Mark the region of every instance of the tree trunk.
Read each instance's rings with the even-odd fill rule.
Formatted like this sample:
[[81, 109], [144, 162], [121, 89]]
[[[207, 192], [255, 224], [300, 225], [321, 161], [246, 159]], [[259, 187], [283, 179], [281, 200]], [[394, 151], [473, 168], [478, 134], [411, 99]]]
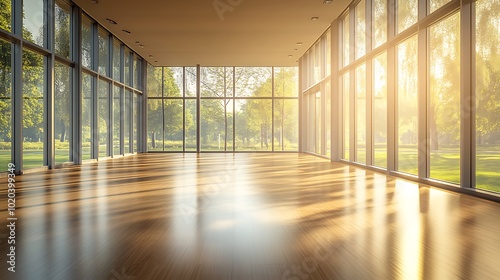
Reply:
[[264, 148], [264, 127], [261, 123], [260, 128], [260, 147], [261, 149]]
[[227, 149], [227, 137], [228, 131], [227, 110], [227, 104], [225, 100], [224, 102], [224, 121], [225, 125], [224, 140], [224, 151], [228, 150]]
[[437, 126], [435, 120], [432, 120], [430, 124], [430, 147], [431, 151], [435, 151], [439, 150], [439, 142], [438, 138], [439, 132], [438, 134]]
[[61, 143], [65, 142], [66, 132], [66, 128], [63, 120], [61, 120], [61, 126], [62, 130], [61, 132], [60, 141]]
[[265, 137], [265, 141], [266, 149], [270, 148], [269, 147], [268, 138], [269, 135], [268, 134], [268, 129], [265, 129], [264, 133]]
[[152, 132], [152, 148], [155, 149], [156, 147], [156, 133], [154, 132]]

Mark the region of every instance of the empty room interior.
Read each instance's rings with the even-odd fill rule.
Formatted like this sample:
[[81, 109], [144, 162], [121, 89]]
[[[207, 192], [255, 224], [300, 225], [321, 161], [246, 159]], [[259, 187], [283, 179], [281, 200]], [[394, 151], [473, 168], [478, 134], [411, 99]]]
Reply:
[[0, 256], [0, 279], [70, 280], [83, 279], [265, 280], [272, 279], [499, 279], [500, 263], [500, 0], [194, 0], [190, 1], [74, 0], [0, 0]]

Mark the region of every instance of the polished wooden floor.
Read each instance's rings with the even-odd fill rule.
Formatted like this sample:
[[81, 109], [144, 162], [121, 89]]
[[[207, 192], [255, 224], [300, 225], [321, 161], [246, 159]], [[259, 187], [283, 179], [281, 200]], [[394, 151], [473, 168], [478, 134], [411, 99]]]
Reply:
[[[303, 154], [144, 154], [65, 169], [17, 176], [17, 225], [16, 278], [8, 271], [6, 261], [0, 262], [0, 279], [11, 279], [251, 279], [500, 279], [500, 204], [425, 186]], [[6, 227], [2, 225], [0, 254], [7, 257]], [[1, 221], [7, 220], [5, 188], [1, 188]]]

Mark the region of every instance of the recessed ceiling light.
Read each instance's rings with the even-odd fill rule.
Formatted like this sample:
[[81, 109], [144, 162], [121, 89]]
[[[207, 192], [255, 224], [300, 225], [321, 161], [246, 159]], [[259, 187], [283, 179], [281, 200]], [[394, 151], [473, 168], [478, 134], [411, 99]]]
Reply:
[[158, 63], [157, 59], [156, 61], [153, 62]]
[[288, 58], [292, 58], [293, 56], [292, 55], [288, 55]]
[[98, 0], [90, 0], [90, 3], [94, 4], [98, 4]]
[[131, 32], [127, 30], [123, 29], [122, 30], [122, 31], [128, 34], [131, 34]]
[[141, 44], [139, 46], [140, 48], [144, 48], [145, 46]]
[[107, 18], [106, 19], [107, 21], [112, 24], [116, 25], [117, 23], [117, 22], [111, 19]]
[[294, 51], [297, 51], [299, 49], [295, 48]]
[[330, 4], [334, 1], [331, 0], [324, 0], [323, 4]]
[[154, 57], [152, 56], [154, 55], [149, 55], [150, 58]]
[[140, 42], [138, 41], [136, 41], [135, 44], [140, 44]]
[[315, 21], [319, 20], [319, 17], [318, 17], [314, 16], [316, 17], [311, 17], [312, 22], [313, 21]]
[[302, 45], [302, 42], [297, 42], [297, 45], [300, 46]]

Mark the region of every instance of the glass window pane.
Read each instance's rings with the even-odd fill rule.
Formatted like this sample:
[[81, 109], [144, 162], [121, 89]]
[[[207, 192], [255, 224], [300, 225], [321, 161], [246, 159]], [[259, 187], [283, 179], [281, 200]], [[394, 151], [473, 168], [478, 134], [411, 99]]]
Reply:
[[0, 1], [0, 29], [11, 32], [12, 28], [12, 8], [11, 1], [9, 0], [5, 1]]
[[131, 86], [131, 79], [130, 74], [131, 76], [131, 71], [130, 62], [131, 60], [130, 55], [131, 57], [130, 51], [128, 48], [124, 48], [124, 81], [125, 85]]
[[45, 113], [44, 104], [44, 99], [46, 95], [46, 59], [44, 56], [26, 49], [23, 49], [23, 60], [23, 140], [23, 168], [27, 169], [44, 166], [44, 146], [43, 142], [45, 137], [44, 124], [44, 117]]
[[162, 136], [164, 133], [164, 121], [163, 100], [159, 99], [148, 99], [148, 111], [147, 115], [148, 119], [148, 151], [163, 151], [163, 141]]
[[113, 42], [113, 79], [117, 81], [122, 81], [121, 72], [122, 65], [121, 56], [121, 44], [118, 40], [114, 39]]
[[205, 151], [224, 151], [224, 145], [226, 144], [225, 125], [225, 121], [224, 106], [226, 103], [224, 99], [212, 99], [208, 100], [201, 100], [201, 129], [200, 133], [201, 149]]
[[476, 104], [477, 108], [476, 113], [476, 188], [500, 192], [500, 106], [500, 47], [500, 5], [500, 1], [481, 0], [476, 2]]
[[418, 65], [417, 56], [418, 52], [417, 37], [413, 36], [397, 46], [397, 107], [397, 123], [398, 148], [397, 146], [398, 155], [397, 170], [412, 174], [418, 174], [418, 169], [418, 101], [417, 93], [418, 91]]
[[113, 92], [113, 155], [122, 155], [121, 148], [121, 139], [122, 119], [121, 115], [122, 101], [122, 95], [120, 87], [115, 86]]
[[350, 59], [350, 38], [349, 19], [349, 15], [347, 15], [343, 20], [343, 26], [342, 33], [343, 39], [342, 37], [343, 47], [343, 52], [342, 50], [343, 58], [343, 66], [345, 66], [349, 65]]
[[373, 25], [372, 43], [374, 48], [378, 47], [387, 41], [387, 0], [373, 0], [373, 20], [372, 27]]
[[304, 100], [306, 101], [306, 115], [305, 113], [306, 119], [306, 129], [307, 133], [306, 150], [307, 152], [316, 153], [316, 117], [317, 113], [316, 112], [316, 94], [309, 94], [304, 96]]
[[62, 5], [56, 2], [55, 7], [55, 53], [60, 55], [66, 58], [71, 58], [71, 52], [70, 54], [71, 46], [70, 44], [71, 40], [71, 28], [70, 13], [71, 7], [68, 5]]
[[430, 141], [430, 177], [435, 179], [458, 183], [460, 182], [460, 128], [461, 118], [460, 114], [461, 110], [460, 103], [460, 19], [459, 12], [436, 24], [430, 27], [429, 37], [430, 57], [429, 61], [430, 73], [430, 102], [428, 110], [428, 122]]
[[136, 57], [134, 57], [133, 62], [134, 62], [133, 67], [134, 71], [133, 82], [134, 82], [133, 87], [136, 89], [140, 89], [141, 83], [140, 79], [141, 75], [140, 76], [141, 70], [141, 62], [143, 62]]
[[236, 100], [236, 128], [235, 132], [236, 136], [236, 150], [251, 151], [272, 151], [272, 100], [256, 99], [247, 99], [245, 100]]
[[322, 51], [321, 53], [320, 43], [322, 40], [320, 39], [314, 46], [314, 50], [313, 55], [314, 53], [313, 59], [314, 57], [313, 66], [314, 64], [313, 73], [313, 84], [314, 84], [318, 83], [321, 79], [321, 57]]
[[274, 103], [274, 120], [275, 124], [274, 139], [274, 147], [275, 151], [298, 151], [298, 100], [280, 99], [276, 99]]
[[274, 88], [274, 97], [298, 97], [298, 68], [294, 67], [275, 67]]
[[11, 55], [11, 44], [0, 39], [0, 77], [2, 77], [0, 80], [0, 150], [0, 172], [6, 171], [8, 168], [8, 164], [11, 163], [12, 133], [12, 121], [11, 117], [12, 113], [12, 78]]
[[325, 47], [326, 70], [325, 77], [331, 75], [331, 32], [330, 27], [326, 32], [326, 49]]
[[83, 160], [91, 159], [92, 157], [91, 149], [93, 145], [92, 137], [93, 137], [92, 119], [93, 113], [92, 81], [93, 77], [87, 74], [82, 73], [82, 95], [83, 99], [82, 104], [82, 156]]
[[357, 59], [363, 56], [366, 52], [366, 17], [365, 13], [366, 9], [366, 0], [361, 0], [357, 5], [355, 10], [356, 16], [356, 27], [355, 31], [356, 43], [356, 59]]
[[183, 151], [183, 101], [176, 99], [165, 99], [164, 102], [164, 132], [163, 136], [164, 142], [164, 151]]
[[[229, 97], [233, 96], [233, 67], [202, 67], [200, 71], [201, 71], [201, 75], [200, 88], [202, 97], [216, 97], [220, 98]], [[244, 80], [242, 79], [248, 80], [252, 77], [250, 72], [241, 71], [236, 73], [238, 74], [237, 80], [239, 79]]]
[[124, 149], [124, 153], [127, 154], [132, 153], [131, 148], [133, 144], [133, 139], [131, 138], [133, 134], [131, 132], [132, 126], [131, 126], [133, 119], [132, 121], [133, 115], [132, 107], [133, 97], [133, 93], [129, 91], [125, 91], [125, 100], [123, 118], [123, 125]]
[[303, 81], [303, 86], [302, 90], [308, 89], [311, 83], [309, 77], [309, 76], [311, 73], [310, 69], [309, 52], [308, 50], [304, 55], [302, 67]]
[[23, 21], [23, 38], [29, 41], [44, 47], [45, 46], [46, 32], [46, 17], [44, 11], [44, 0], [23, 0], [23, 12], [24, 16]]
[[197, 101], [193, 99], [189, 99], [185, 101], [185, 121], [186, 125], [185, 148], [186, 151], [196, 151], [196, 143], [197, 145], [196, 139], [197, 135], [196, 130], [196, 119], [197, 109], [196, 107]]
[[397, 34], [405, 30], [417, 22], [418, 16], [418, 0], [397, 0], [397, 16], [396, 14], [397, 20]]
[[186, 74], [185, 80], [186, 86], [185, 84], [186, 90], [185, 97], [196, 97], [196, 68], [194, 67], [186, 67], [185, 70], [185, 76]]
[[236, 97], [272, 97], [272, 67], [235, 67], [235, 83]]
[[135, 154], [138, 150], [137, 142], [138, 134], [139, 110], [138, 112], [138, 99], [139, 99], [137, 94], [134, 94], [133, 97], [134, 98], [133, 103], [133, 145], [134, 147], [133, 150]]
[[374, 166], [387, 168], [387, 53], [385, 52], [377, 57], [373, 60], [373, 110], [372, 114], [373, 128], [374, 158]]
[[[293, 151], [298, 150], [298, 100], [291, 100], [275, 99], [274, 108], [274, 112], [275, 132], [274, 130], [275, 151]], [[274, 77], [274, 98], [287, 97], [298, 97], [298, 68], [294, 67], [276, 67]]]
[[320, 91], [313, 95], [311, 96], [314, 97], [315, 107], [315, 118], [314, 122], [315, 128], [315, 144], [314, 148], [316, 149], [312, 150], [317, 154], [322, 154], [323, 140], [322, 134], [323, 132], [323, 123], [321, 106], [323, 101], [322, 98], [322, 94]]
[[71, 68], [59, 63], [55, 63], [55, 76], [54, 99], [54, 134], [55, 160], [56, 164], [59, 164], [71, 161], [70, 148], [72, 133], [72, 114], [71, 107], [72, 109], [71, 94], [72, 90], [71, 75]]
[[343, 123], [343, 145], [344, 149], [343, 154], [343, 159], [350, 160], [350, 82], [349, 73], [345, 73], [342, 78], [342, 91], [343, 109], [342, 113]]
[[109, 76], [109, 36], [105, 31], [99, 30], [98, 40], [99, 52], [99, 67], [98, 72], [99, 74]]
[[92, 68], [93, 58], [92, 52], [93, 50], [93, 44], [92, 25], [90, 21], [87, 17], [82, 16], [82, 65], [90, 69]]
[[331, 87], [330, 80], [329, 80], [324, 83], [325, 102], [324, 106], [325, 110], [324, 115], [325, 113], [325, 134], [326, 140], [325, 138], [326, 154], [324, 154], [328, 157], [331, 157]]
[[98, 120], [99, 142], [99, 157], [106, 157], [110, 155], [110, 148], [108, 144], [109, 135], [108, 130], [111, 124], [110, 122], [109, 101], [110, 94], [109, 83], [101, 80], [99, 80], [98, 89], [99, 94], [98, 107]]
[[431, 13], [438, 9], [446, 4], [452, 0], [430, 0], [430, 11]]
[[363, 63], [363, 65], [356, 68], [356, 127], [357, 152], [356, 157], [356, 162], [362, 163], [366, 163], [366, 67]]
[[164, 72], [164, 96], [167, 97], [182, 97], [183, 95], [183, 88], [182, 67], [165, 67]]
[[153, 66], [149, 64], [147, 69], [148, 71], [147, 79], [148, 85], [148, 97], [162, 97], [163, 95], [162, 90], [163, 68], [161, 67], [153, 67]]

